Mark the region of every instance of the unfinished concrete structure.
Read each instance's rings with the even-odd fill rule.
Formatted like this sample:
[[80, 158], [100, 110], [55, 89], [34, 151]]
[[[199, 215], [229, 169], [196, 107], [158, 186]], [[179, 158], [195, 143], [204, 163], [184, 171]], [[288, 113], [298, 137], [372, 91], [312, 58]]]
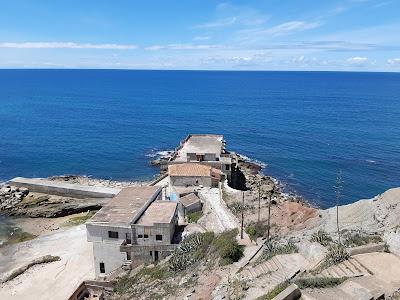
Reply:
[[[164, 257], [169, 249], [174, 249], [174, 245], [170, 245], [177, 221], [177, 202], [161, 201], [161, 187], [153, 186], [143, 186], [124, 188], [121, 192], [99, 211], [86, 223], [87, 235], [88, 241], [93, 243], [94, 260], [96, 276], [102, 276], [111, 272], [124, 264], [136, 263], [132, 258], [134, 255], [136, 260], [147, 260], [150, 258], [156, 260], [159, 258]], [[168, 245], [165, 247], [156, 247], [161, 245]], [[151, 257], [149, 251], [154, 251]]]
[[120, 252], [125, 252], [127, 257], [131, 258], [132, 266], [147, 262], [155, 262], [168, 256], [177, 246], [178, 240], [174, 240], [175, 229], [178, 223], [178, 217], [177, 202], [157, 200], [152, 203], [136, 222], [132, 222], [131, 227], [131, 233], [132, 239], [123, 241], [120, 248]]
[[201, 211], [202, 209], [202, 204], [199, 197], [194, 193], [190, 193], [179, 198], [179, 210], [182, 216], [185, 217], [189, 214], [194, 212]]
[[226, 143], [222, 135], [208, 134], [191, 134], [186, 137], [175, 151], [168, 163], [169, 165], [183, 163], [199, 163], [209, 165], [221, 170], [226, 176], [229, 182], [230, 181], [233, 164], [232, 154], [226, 151]]
[[221, 180], [223, 174], [219, 169], [212, 167], [208, 165], [204, 165], [197, 163], [184, 163], [180, 164], [174, 164], [168, 166], [168, 173], [170, 180], [170, 186], [199, 186], [201, 185], [207, 187], [218, 187], [218, 185]]

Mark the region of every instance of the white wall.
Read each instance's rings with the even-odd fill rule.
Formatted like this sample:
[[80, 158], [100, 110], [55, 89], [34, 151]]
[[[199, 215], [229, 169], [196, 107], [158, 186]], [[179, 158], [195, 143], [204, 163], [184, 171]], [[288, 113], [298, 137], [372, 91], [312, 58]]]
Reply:
[[[126, 252], [120, 252], [119, 248], [120, 244], [115, 242], [114, 243], [110, 242], [93, 242], [93, 249], [95, 269], [96, 277], [103, 276], [107, 274], [120, 267], [126, 260]], [[105, 266], [105, 273], [103, 274], [100, 273], [100, 262], [103, 262]]]

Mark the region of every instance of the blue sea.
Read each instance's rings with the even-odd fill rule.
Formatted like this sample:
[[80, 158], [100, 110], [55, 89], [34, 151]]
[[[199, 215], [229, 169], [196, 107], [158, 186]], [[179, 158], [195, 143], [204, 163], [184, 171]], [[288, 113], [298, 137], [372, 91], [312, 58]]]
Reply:
[[139, 180], [152, 178], [159, 170], [148, 165], [152, 155], [159, 151], [172, 149], [189, 133], [223, 133], [230, 149], [267, 164], [264, 173], [274, 176], [284, 183], [288, 191], [296, 192], [315, 204], [325, 208], [333, 205], [335, 180], [338, 169], [343, 171], [344, 189], [342, 203], [350, 203], [362, 198], [370, 198], [392, 187], [400, 186], [400, 73], [292, 72], [163, 71], [93, 70], [0, 70], [0, 182], [16, 176], [37, 177], [65, 174], [81, 174], [117, 180]]

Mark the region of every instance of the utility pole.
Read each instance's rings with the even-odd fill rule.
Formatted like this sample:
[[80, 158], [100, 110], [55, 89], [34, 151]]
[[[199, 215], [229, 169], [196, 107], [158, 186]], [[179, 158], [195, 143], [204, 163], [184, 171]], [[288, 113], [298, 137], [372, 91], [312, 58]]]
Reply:
[[342, 194], [343, 186], [342, 174], [342, 170], [340, 168], [337, 174], [337, 178], [335, 187], [336, 191], [336, 212], [337, 230], [339, 244], [341, 244], [341, 240], [339, 224], [339, 205]]
[[245, 204], [244, 199], [244, 191], [242, 191], [242, 202], [241, 217], [241, 239], [243, 239], [244, 221], [244, 202]]
[[260, 218], [261, 202], [261, 196], [260, 192], [261, 188], [261, 179], [258, 184], [258, 222], [260, 222]]
[[269, 192], [269, 196], [268, 209], [268, 218], [267, 235], [267, 242], [271, 241], [270, 240], [270, 227], [271, 211], [271, 205], [272, 197], [275, 191], [275, 186], [272, 186], [272, 188]]

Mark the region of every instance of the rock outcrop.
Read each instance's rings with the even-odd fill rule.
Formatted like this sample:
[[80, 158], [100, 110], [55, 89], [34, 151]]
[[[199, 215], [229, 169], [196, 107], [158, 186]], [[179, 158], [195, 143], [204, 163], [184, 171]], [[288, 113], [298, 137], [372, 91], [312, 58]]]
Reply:
[[23, 198], [29, 194], [29, 190], [26, 188], [19, 188], [14, 186], [6, 185], [0, 189], [0, 211], [10, 209], [14, 207], [23, 200]]

